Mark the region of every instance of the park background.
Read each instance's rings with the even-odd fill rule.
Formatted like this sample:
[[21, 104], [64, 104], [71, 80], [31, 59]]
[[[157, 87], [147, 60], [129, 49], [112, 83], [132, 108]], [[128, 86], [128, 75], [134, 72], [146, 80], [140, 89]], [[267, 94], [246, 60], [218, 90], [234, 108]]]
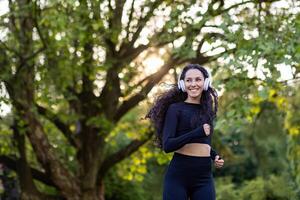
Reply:
[[213, 169], [218, 200], [300, 200], [300, 95], [299, 91], [300, 69], [300, 2], [295, 0], [278, 1], [272, 0], [82, 0], [0, 0], [0, 158], [0, 199], [145, 200], [161, 200], [163, 173], [173, 154], [167, 154], [154, 146], [153, 138], [154, 130], [148, 120], [143, 119], [158, 94], [166, 90], [175, 83], [182, 67], [188, 63], [197, 63], [206, 67], [212, 73], [213, 83], [219, 94], [219, 108], [212, 147], [225, 159], [225, 166], [221, 169]]

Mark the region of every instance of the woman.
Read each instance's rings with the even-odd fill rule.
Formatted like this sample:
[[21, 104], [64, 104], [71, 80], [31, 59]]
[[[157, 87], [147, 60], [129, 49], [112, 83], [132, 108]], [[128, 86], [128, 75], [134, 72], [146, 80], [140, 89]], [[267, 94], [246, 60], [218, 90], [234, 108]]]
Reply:
[[213, 130], [213, 121], [216, 116], [218, 105], [218, 97], [215, 89], [210, 86], [210, 77], [206, 69], [197, 64], [188, 64], [183, 70], [178, 79], [178, 86], [171, 89], [158, 98], [149, 112], [146, 117], [150, 118], [156, 129], [156, 142], [166, 153], [175, 152], [165, 174], [164, 180], [163, 197], [164, 200], [215, 200], [215, 191], [213, 178], [211, 170], [211, 159], [215, 160], [215, 165], [218, 169], [223, 166], [224, 160], [210, 147]]

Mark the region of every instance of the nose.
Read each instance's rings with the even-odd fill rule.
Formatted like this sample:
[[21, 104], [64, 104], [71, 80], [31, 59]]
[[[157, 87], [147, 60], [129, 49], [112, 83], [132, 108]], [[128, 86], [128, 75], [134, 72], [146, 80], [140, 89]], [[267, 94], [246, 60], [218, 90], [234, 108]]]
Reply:
[[196, 81], [194, 80], [192, 80], [191, 83], [192, 86], [196, 85]]

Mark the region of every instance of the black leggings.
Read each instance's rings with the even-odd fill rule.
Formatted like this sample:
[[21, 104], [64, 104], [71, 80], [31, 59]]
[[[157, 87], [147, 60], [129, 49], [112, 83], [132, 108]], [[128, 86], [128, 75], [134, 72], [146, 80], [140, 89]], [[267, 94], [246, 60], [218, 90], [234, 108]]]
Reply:
[[180, 154], [175, 152], [165, 174], [164, 181], [163, 196], [163, 200], [215, 200], [215, 191], [213, 178], [211, 170], [212, 161], [210, 157], [204, 157], [192, 156]]

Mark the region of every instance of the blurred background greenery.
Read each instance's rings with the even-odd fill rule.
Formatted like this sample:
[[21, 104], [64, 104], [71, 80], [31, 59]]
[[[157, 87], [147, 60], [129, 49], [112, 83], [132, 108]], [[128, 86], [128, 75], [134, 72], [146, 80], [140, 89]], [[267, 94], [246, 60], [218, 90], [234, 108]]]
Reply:
[[208, 68], [213, 77], [213, 86], [218, 90], [220, 103], [212, 147], [218, 151], [225, 161], [223, 169], [213, 169], [218, 200], [300, 200], [300, 194], [300, 81], [300, 2], [295, 0], [236, 0], [232, 1], [216, 0], [69, 0], [32, 0], [1, 0], [0, 8], [0, 199], [40, 199], [157, 200], [161, 199], [164, 172], [172, 156], [156, 148], [153, 143], [153, 129], [148, 120], [143, 119], [157, 95], [176, 82], [178, 74], [186, 63], [198, 63]]

